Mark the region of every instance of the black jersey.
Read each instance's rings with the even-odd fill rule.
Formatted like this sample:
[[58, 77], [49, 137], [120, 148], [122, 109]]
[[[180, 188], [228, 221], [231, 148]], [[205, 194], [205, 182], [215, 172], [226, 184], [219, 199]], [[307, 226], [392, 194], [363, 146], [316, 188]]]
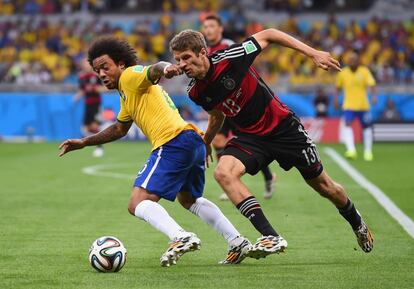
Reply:
[[99, 91], [100, 81], [98, 76], [94, 73], [90, 72], [85, 72], [87, 73], [81, 73], [79, 76], [79, 88], [83, 91], [85, 99], [85, 104], [88, 105], [100, 104], [101, 102], [101, 96]]
[[254, 37], [249, 37], [243, 43], [232, 45], [226, 49], [220, 50], [209, 56], [210, 66], [208, 73], [204, 79], [192, 79], [187, 89], [190, 98], [197, 104], [201, 106], [208, 111], [215, 109], [223, 112], [228, 120], [235, 126], [240, 133], [244, 133], [260, 135], [266, 135], [272, 132], [284, 118], [292, 114], [288, 107], [282, 103], [279, 99], [264, 82], [255, 69], [251, 66], [254, 60], [261, 50], [260, 46]]

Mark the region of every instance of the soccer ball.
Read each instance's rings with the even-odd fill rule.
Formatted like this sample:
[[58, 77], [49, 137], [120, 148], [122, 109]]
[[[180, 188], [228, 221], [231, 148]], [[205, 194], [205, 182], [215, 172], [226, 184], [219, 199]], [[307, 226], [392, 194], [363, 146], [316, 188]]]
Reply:
[[124, 265], [126, 261], [127, 255], [127, 251], [121, 241], [115, 237], [111, 236], [103, 236], [94, 241], [89, 251], [89, 261], [93, 268], [100, 272], [118, 272]]

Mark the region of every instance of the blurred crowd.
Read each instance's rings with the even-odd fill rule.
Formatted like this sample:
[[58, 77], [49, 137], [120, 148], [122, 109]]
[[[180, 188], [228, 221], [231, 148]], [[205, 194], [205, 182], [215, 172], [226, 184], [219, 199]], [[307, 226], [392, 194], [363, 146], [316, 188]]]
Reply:
[[187, 13], [191, 11], [201, 11], [207, 9], [216, 10], [225, 2], [216, 0], [201, 0], [197, 1], [183, 0], [0, 0], [0, 15], [26, 14], [24, 15], [66, 14], [79, 12], [102, 13], [143, 13], [163, 10], [163, 5], [169, 5], [171, 11], [181, 13]]
[[[0, 82], [32, 84], [58, 82], [76, 83], [76, 77], [80, 60], [85, 57], [88, 46], [95, 37], [105, 34], [110, 34], [127, 39], [136, 49], [141, 63], [150, 63], [162, 60], [171, 60], [168, 48], [168, 43], [175, 33], [186, 28], [199, 29], [201, 20], [210, 13], [218, 13], [222, 18], [225, 29], [225, 37], [238, 41], [249, 35], [268, 27], [276, 27], [295, 36], [317, 48], [329, 51], [344, 64], [351, 51], [358, 51], [361, 56], [361, 62], [369, 67], [379, 83], [414, 83], [414, 20], [394, 21], [374, 17], [365, 21], [338, 21], [333, 14], [325, 21], [306, 22], [293, 16], [280, 23], [266, 23], [246, 17], [241, 6], [235, 4], [230, 7], [213, 0], [199, 1], [176, 0], [172, 1], [149, 1], [140, 1], [140, 5], [150, 8], [155, 3], [159, 4], [158, 9], [162, 11], [161, 16], [153, 20], [147, 18], [119, 23], [98, 14], [90, 14], [87, 20], [80, 21], [76, 19], [57, 20], [46, 17], [0, 18]], [[274, 46], [261, 54], [254, 65], [269, 83], [275, 84], [282, 79], [289, 81], [293, 85], [334, 83], [334, 74], [316, 68], [310, 60], [290, 49]], [[63, 13], [85, 9], [99, 11], [115, 3], [123, 2], [133, 8], [139, 2], [132, 0], [126, 1], [82, 0], [62, 1], [41, 0], [23, 1], [7, 1], [0, 1], [0, 14], [20, 13], [34, 15], [49, 13]], [[175, 11], [184, 13], [194, 11], [199, 14], [198, 21], [189, 22], [177, 19]]]

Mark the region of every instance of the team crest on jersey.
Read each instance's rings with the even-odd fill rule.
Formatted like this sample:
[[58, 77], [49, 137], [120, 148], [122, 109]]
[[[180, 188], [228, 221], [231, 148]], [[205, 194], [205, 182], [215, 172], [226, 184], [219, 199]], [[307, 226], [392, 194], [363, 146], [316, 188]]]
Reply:
[[257, 48], [251, 40], [245, 42], [244, 41], [242, 45], [247, 55], [248, 54], [252, 53], [258, 50], [257, 49]]
[[233, 90], [234, 89], [236, 85], [235, 80], [227, 76], [224, 76], [221, 81], [226, 89], [231, 90]]

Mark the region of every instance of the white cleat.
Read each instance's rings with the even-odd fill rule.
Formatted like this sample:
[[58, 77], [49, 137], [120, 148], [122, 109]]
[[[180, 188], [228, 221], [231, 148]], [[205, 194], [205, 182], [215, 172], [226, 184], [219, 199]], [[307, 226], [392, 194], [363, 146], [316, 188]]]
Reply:
[[252, 251], [251, 249], [247, 255], [247, 256], [255, 259], [264, 258], [268, 255], [277, 253], [278, 254], [286, 249], [288, 245], [287, 241], [282, 237], [280, 236], [274, 236], [270, 235], [268, 236], [263, 236], [258, 238], [256, 243], [253, 246]]
[[373, 241], [374, 241], [371, 233], [367, 225], [362, 221], [362, 224], [354, 232], [357, 238], [358, 243], [362, 250], [366, 253], [368, 253], [372, 251], [373, 247]]
[[191, 251], [199, 250], [201, 247], [201, 241], [194, 233], [190, 233], [190, 235], [183, 237], [177, 238], [170, 242], [169, 247], [165, 253], [161, 256], [160, 261], [161, 266], [165, 267], [169, 267], [171, 265], [175, 265], [179, 258], [184, 254]]
[[238, 264], [242, 262], [247, 256], [250, 251], [253, 247], [250, 241], [246, 238], [240, 236], [235, 239], [229, 247], [229, 250], [225, 260], [219, 262], [219, 264]]

